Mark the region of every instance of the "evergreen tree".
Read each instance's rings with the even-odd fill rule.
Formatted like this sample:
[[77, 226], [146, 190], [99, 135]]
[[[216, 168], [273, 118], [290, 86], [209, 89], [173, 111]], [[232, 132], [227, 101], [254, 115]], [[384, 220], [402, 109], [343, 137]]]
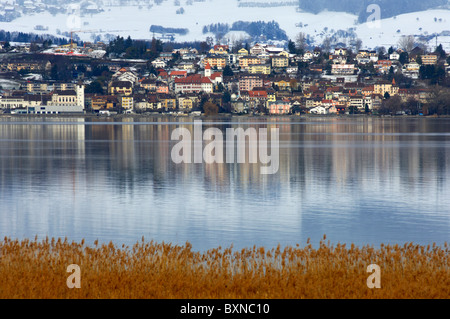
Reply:
[[435, 53], [438, 54], [439, 58], [445, 59], [446, 57], [446, 53], [443, 49], [442, 44], [441, 44], [436, 48]]
[[406, 52], [402, 52], [400, 55], [399, 62], [403, 65], [408, 63], [409, 61], [409, 54]]
[[226, 65], [223, 71], [223, 76], [233, 76], [234, 74], [234, 73], [229, 65]]
[[289, 53], [294, 54], [296, 54], [296, 48], [295, 43], [291, 40], [289, 40], [288, 45], [288, 47]]
[[92, 82], [86, 86], [85, 91], [85, 93], [90, 93], [103, 94], [103, 89], [102, 84], [98, 81], [94, 81]]

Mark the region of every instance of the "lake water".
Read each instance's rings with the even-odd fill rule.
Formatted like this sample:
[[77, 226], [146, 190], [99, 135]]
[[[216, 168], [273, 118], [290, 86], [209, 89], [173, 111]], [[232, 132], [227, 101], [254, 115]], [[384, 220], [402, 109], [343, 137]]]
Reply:
[[182, 126], [193, 131], [193, 118], [150, 117], [146, 118], [52, 118], [0, 117], [0, 235], [13, 238], [60, 237], [78, 241], [84, 238], [89, 245], [96, 241], [132, 245], [141, 239], [182, 244], [189, 240], [195, 250], [201, 251], [219, 246], [240, 248], [256, 246], [297, 245], [304, 246], [309, 237], [315, 246], [325, 233], [332, 243], [354, 243], [358, 245], [388, 243], [442, 244], [450, 239], [450, 119], [400, 118], [278, 118], [234, 118], [203, 121], [203, 129], [214, 127], [224, 130], [231, 127], [280, 128], [279, 171], [272, 175], [260, 174], [261, 164], [218, 163], [210, 164], [175, 164], [171, 157], [171, 148], [178, 142], [170, 140], [173, 130]]

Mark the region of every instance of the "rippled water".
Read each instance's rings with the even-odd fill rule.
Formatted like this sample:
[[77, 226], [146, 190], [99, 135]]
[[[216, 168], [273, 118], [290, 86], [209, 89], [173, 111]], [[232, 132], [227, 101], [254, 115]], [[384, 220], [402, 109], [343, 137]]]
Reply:
[[0, 235], [15, 238], [67, 237], [71, 240], [86, 239], [87, 244], [96, 240], [131, 245], [142, 239], [184, 244], [188, 240], [197, 251], [233, 244], [235, 248], [256, 246], [304, 245], [308, 237], [316, 244], [325, 233], [332, 243], [370, 244], [415, 242], [421, 244], [449, 242], [450, 235], [450, 119], [401, 118], [373, 119], [326, 118], [292, 119], [237, 118], [204, 121], [203, 129], [213, 126], [222, 130], [232, 127], [280, 128], [280, 165], [278, 173], [273, 175], [260, 175], [261, 164], [175, 164], [171, 158], [171, 149], [177, 143], [171, 140], [172, 130], [182, 126], [193, 132], [193, 118], [150, 118], [132, 119], [0, 117]]

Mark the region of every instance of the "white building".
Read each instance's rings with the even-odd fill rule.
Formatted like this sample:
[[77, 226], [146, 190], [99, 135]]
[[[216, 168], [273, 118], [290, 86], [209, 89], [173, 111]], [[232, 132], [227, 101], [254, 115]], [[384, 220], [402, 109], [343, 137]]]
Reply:
[[392, 52], [394, 53], [390, 54], [389, 58], [390, 60], [394, 60], [398, 61], [400, 58], [400, 54], [397, 52]]
[[326, 108], [321, 106], [316, 106], [318, 107], [311, 108], [309, 112], [312, 114], [318, 114], [323, 115], [327, 114], [327, 112]]
[[84, 85], [76, 85], [75, 90], [59, 91], [54, 92], [52, 96], [52, 101], [46, 104], [37, 105], [33, 106], [27, 106], [27, 114], [49, 114], [72, 113], [84, 113]]
[[353, 64], [333, 64], [331, 73], [335, 75], [353, 75], [355, 71], [355, 65]]

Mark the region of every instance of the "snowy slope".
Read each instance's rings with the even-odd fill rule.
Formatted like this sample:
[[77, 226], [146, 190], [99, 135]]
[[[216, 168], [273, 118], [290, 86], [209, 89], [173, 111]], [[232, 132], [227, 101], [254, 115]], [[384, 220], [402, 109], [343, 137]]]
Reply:
[[[174, 5], [174, 1], [168, 0], [159, 5], [147, 6], [103, 6], [104, 12], [98, 14], [81, 16], [77, 15], [59, 14], [53, 16], [48, 13], [41, 13], [22, 17], [12, 22], [0, 22], [0, 29], [15, 31], [56, 34], [58, 29], [62, 32], [79, 29], [87, 31], [77, 35], [82, 39], [88, 41], [93, 39], [92, 34], [100, 35], [104, 40], [107, 33], [131, 37], [137, 39], [149, 39], [154, 35], [149, 32], [150, 25], [161, 25], [165, 27], [188, 28], [190, 32], [185, 36], [176, 37], [177, 41], [203, 40], [212, 34], [202, 34], [203, 26], [213, 23], [232, 23], [239, 20], [246, 21], [277, 21], [292, 40], [300, 31], [313, 36], [317, 44], [321, 44], [325, 36], [330, 36], [339, 30], [348, 30], [353, 27], [357, 36], [363, 40], [364, 47], [371, 48], [378, 46], [385, 46], [396, 45], [400, 36], [409, 34], [422, 35], [437, 33], [450, 29], [450, 15], [448, 10], [431, 10], [423, 12], [400, 15], [395, 18], [381, 20], [379, 28], [371, 28], [369, 24], [356, 24], [357, 16], [345, 13], [325, 12], [316, 15], [303, 12], [297, 12], [295, 6], [282, 6], [269, 8], [259, 7], [238, 7], [239, 0], [205, 0], [205, 2], [195, 2], [191, 5], [186, 5], [186, 0], [180, 0], [181, 6], [185, 9], [185, 14], [175, 14], [180, 7]], [[450, 39], [443, 37], [437, 39], [450, 52]], [[48, 27], [48, 31], [39, 31], [33, 30], [35, 25], [42, 25]], [[303, 27], [298, 28], [300, 22]]]

